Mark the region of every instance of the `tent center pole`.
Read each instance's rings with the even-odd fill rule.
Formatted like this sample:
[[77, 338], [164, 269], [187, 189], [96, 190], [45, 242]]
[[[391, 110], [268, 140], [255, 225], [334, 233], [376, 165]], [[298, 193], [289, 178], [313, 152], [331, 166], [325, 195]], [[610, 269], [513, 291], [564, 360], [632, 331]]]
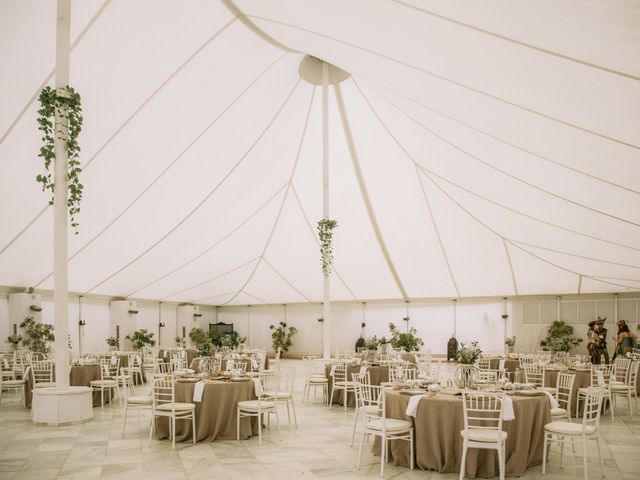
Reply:
[[[323, 219], [330, 219], [329, 186], [329, 129], [328, 110], [329, 106], [328, 99], [329, 94], [328, 87], [328, 64], [325, 62], [322, 63], [322, 156], [323, 166], [322, 170], [323, 192]], [[323, 358], [328, 359], [331, 355], [331, 319], [330, 296], [330, 275], [323, 272], [323, 341], [322, 345], [323, 349]]]
[[[68, 111], [60, 111], [56, 108], [54, 128], [54, 152], [55, 156], [54, 167], [54, 202], [53, 206], [54, 254], [54, 311], [56, 388], [61, 389], [68, 389], [69, 385], [68, 322], [68, 313], [67, 214], [67, 177], [68, 155], [66, 143], [68, 136]], [[58, 91], [69, 84], [70, 28], [70, 0], [57, 0], [56, 64], [55, 73], [55, 85]]]

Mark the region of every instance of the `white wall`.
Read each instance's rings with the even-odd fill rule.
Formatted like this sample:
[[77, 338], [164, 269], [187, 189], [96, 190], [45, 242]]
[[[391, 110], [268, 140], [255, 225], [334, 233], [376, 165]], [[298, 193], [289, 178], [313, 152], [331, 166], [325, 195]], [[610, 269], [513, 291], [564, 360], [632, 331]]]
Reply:
[[6, 342], [7, 337], [13, 333], [13, 327], [9, 319], [9, 311], [8, 294], [4, 293], [0, 295], [0, 350], [9, 349], [9, 345]]
[[[637, 326], [639, 321], [640, 297], [632, 295], [621, 296], [617, 301], [615, 295], [592, 295], [585, 296], [561, 297], [559, 302], [560, 312], [559, 319], [574, 327], [574, 336], [582, 338], [583, 342], [572, 351], [582, 355], [587, 355], [586, 344], [586, 335], [588, 328], [588, 323], [599, 316], [608, 318], [604, 325], [608, 330], [608, 350], [611, 356], [615, 348], [613, 337], [617, 330], [616, 323], [618, 319], [625, 319], [631, 330], [637, 333]], [[513, 333], [516, 337], [516, 351], [540, 351], [539, 342], [544, 336], [549, 325], [558, 318], [558, 298], [522, 300], [513, 302]]]
[[[502, 351], [504, 339], [503, 302], [485, 302], [457, 301], [457, 336], [460, 341], [479, 340], [482, 349], [489, 351]], [[434, 353], [446, 353], [446, 342], [454, 331], [453, 304], [448, 302], [444, 304], [411, 304], [409, 309], [410, 325], [415, 328], [425, 343], [424, 350], [430, 349]], [[251, 329], [249, 342], [252, 347], [271, 349], [271, 332], [268, 325], [276, 324], [285, 318], [284, 306], [254, 306], [249, 307], [224, 307], [219, 309], [219, 320], [228, 323], [234, 323], [234, 327], [243, 335], [247, 335], [244, 322], [250, 316]], [[287, 324], [297, 327], [299, 333], [295, 336], [291, 353], [302, 354], [320, 354], [322, 350], [322, 323], [316, 320], [321, 317], [321, 306], [317, 305], [288, 306], [286, 310]], [[331, 348], [333, 352], [354, 351], [356, 339], [360, 336], [363, 319], [362, 303], [344, 304], [332, 304]], [[388, 326], [390, 321], [403, 330], [407, 327], [402, 319], [406, 314], [406, 307], [403, 303], [367, 305], [364, 318], [365, 336], [390, 337]]]
[[[285, 319], [285, 311], [282, 305], [245, 307], [223, 307], [201, 306], [197, 326], [206, 330], [209, 324], [219, 322], [232, 323], [241, 336], [247, 336], [249, 346], [271, 350], [271, 331], [268, 326]], [[502, 301], [479, 301], [461, 300], [456, 303], [457, 320], [456, 336], [460, 342], [478, 340], [483, 351], [503, 351], [505, 322], [501, 317], [505, 307]], [[516, 335], [516, 351], [537, 351], [540, 339], [548, 326], [557, 316], [557, 300], [553, 297], [530, 298], [507, 302], [507, 336]], [[440, 355], [446, 353], [446, 342], [454, 331], [453, 303], [449, 301], [440, 303], [409, 304], [410, 326], [415, 327], [425, 343], [424, 349]], [[560, 318], [574, 326], [576, 335], [584, 338], [588, 323], [599, 315], [608, 317], [610, 353], [614, 347], [612, 337], [615, 332], [615, 297], [611, 295], [563, 297], [560, 303]], [[298, 354], [321, 354], [323, 323], [317, 321], [321, 316], [321, 308], [318, 304], [286, 306], [286, 317], [288, 324], [298, 327], [291, 352]], [[109, 335], [110, 316], [109, 301], [101, 298], [83, 298], [83, 351], [104, 351], [107, 347], [104, 339]], [[332, 305], [332, 352], [353, 351], [363, 319], [362, 304], [358, 303]], [[366, 304], [365, 337], [376, 335], [389, 337], [388, 323], [392, 322], [401, 329], [405, 329], [406, 306], [402, 303]], [[145, 328], [154, 333], [154, 338], [158, 340], [159, 302], [137, 301], [136, 328]], [[619, 297], [617, 318], [626, 319], [634, 332], [640, 319], [640, 296], [627, 295]], [[160, 346], [173, 346], [177, 322], [177, 304], [161, 303], [162, 321], [166, 324], [161, 333]], [[9, 349], [4, 339], [12, 333], [6, 292], [0, 292], [0, 348]], [[78, 352], [78, 297], [71, 297], [69, 303], [69, 330], [74, 351]], [[43, 295], [43, 323], [53, 323], [53, 304], [51, 296]], [[577, 351], [587, 354], [584, 342]]]

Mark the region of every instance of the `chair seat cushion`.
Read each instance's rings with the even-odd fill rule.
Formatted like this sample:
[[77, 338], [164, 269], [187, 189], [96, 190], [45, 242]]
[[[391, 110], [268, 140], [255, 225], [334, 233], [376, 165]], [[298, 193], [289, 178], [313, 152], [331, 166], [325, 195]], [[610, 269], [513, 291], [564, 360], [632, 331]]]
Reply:
[[354, 387], [355, 385], [356, 384], [352, 381], [337, 381], [333, 383], [335, 386], [339, 386], [346, 387], [344, 386], [350, 387]]
[[375, 405], [368, 405], [363, 408], [364, 413], [368, 415], [379, 415], [380, 409]]
[[589, 435], [594, 434], [596, 430], [595, 426], [589, 425], [584, 426], [580, 423], [562, 422], [553, 422], [545, 425], [544, 429], [548, 432], [558, 434], [573, 435], [577, 435], [584, 434]]
[[237, 403], [238, 408], [242, 410], [251, 411], [256, 411], [256, 412], [260, 409], [264, 410], [267, 409], [274, 408], [276, 404], [274, 401], [264, 400], [251, 400], [249, 401], [241, 401]]
[[1, 382], [2, 386], [18, 386], [23, 385], [26, 383], [25, 380], [4, 380]]
[[[468, 428], [468, 436], [469, 440], [477, 442], [497, 442], [498, 439], [496, 430], [492, 430], [473, 428]], [[505, 441], [508, 435], [507, 432], [500, 431], [500, 441]], [[461, 430], [460, 433], [464, 439], [465, 434], [465, 430]]]
[[173, 403], [167, 403], [161, 404], [156, 407], [156, 410], [166, 411], [170, 411], [174, 410], [179, 411], [189, 411], [195, 409], [195, 404], [191, 403], [184, 403], [177, 402]]
[[116, 387], [118, 383], [114, 380], [95, 380], [90, 382], [91, 387], [92, 386], [99, 387]]
[[311, 377], [306, 379], [307, 383], [314, 384], [324, 384], [328, 383], [328, 379], [325, 377]]
[[274, 398], [279, 399], [290, 399], [292, 398], [292, 394], [287, 392], [263, 391], [263, 395], [266, 397]]
[[130, 396], [126, 398], [126, 402], [129, 404], [144, 405], [151, 405], [152, 403], [152, 399], [150, 396], [144, 395], [140, 395], [138, 396]]
[[386, 431], [391, 432], [398, 432], [411, 430], [412, 426], [411, 422], [403, 420], [395, 419], [383, 419], [381, 418], [379, 419], [372, 420], [367, 423], [366, 428], [372, 430], [377, 430], [381, 431], [386, 425]]
[[554, 387], [538, 387], [538, 390], [545, 391], [550, 393], [555, 396], [556, 392], [556, 388]]
[[623, 383], [624, 384], [612, 384], [609, 386], [609, 390], [613, 392], [625, 392], [633, 389], [632, 388], [632, 387]]
[[552, 408], [551, 411], [552, 418], [554, 416], [566, 416], [567, 414], [567, 410], [562, 408]]
[[47, 388], [54, 387], [56, 386], [55, 382], [36, 382], [38, 383], [34, 384], [34, 388]]

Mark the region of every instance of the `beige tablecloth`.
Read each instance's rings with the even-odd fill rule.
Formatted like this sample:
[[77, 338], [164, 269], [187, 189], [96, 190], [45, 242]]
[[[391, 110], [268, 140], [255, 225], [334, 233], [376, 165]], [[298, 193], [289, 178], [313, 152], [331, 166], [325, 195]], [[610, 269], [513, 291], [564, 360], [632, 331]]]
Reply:
[[[196, 441], [236, 440], [236, 406], [239, 401], [252, 400], [256, 399], [253, 382], [222, 382], [215, 381], [206, 383], [201, 402], [193, 402], [194, 383], [176, 383], [176, 402], [195, 403]], [[245, 439], [258, 433], [257, 418], [241, 418], [240, 427], [240, 438]], [[192, 437], [191, 420], [178, 420], [176, 424], [176, 441], [191, 441]], [[156, 423], [158, 440], [168, 438], [168, 430], [169, 424], [167, 418], [158, 418]]]
[[[70, 386], [83, 386], [90, 387], [90, 382], [94, 380], [100, 380], [101, 378], [99, 365], [89, 365], [87, 366], [74, 366], [70, 367]], [[25, 400], [24, 404], [25, 408], [31, 408], [32, 400], [32, 391], [33, 387], [31, 375], [28, 377], [25, 387]], [[100, 391], [96, 392], [93, 392], [93, 406], [101, 406]], [[108, 394], [105, 393], [105, 403], [109, 402]], [[54, 380], [55, 378], [55, 366], [54, 368]]]
[[[506, 357], [504, 367], [509, 374], [514, 374], [519, 367], [519, 360], [515, 359], [507, 358]], [[498, 370], [501, 358], [492, 358], [490, 361], [490, 368], [494, 370]]]
[[[575, 375], [574, 385], [571, 394], [571, 414], [574, 418], [582, 414], [582, 404], [578, 410], [577, 399], [578, 388], [590, 387], [590, 371], [569, 371], [565, 373], [570, 373]], [[545, 370], [545, 386], [552, 387], [557, 386], [558, 370]]]
[[[374, 367], [367, 367], [370, 374], [371, 384], [374, 385], [380, 385], [380, 383], [389, 381], [389, 366], [376, 366]], [[336, 404], [343, 405], [344, 390], [336, 390], [333, 394], [332, 404]], [[331, 364], [325, 364], [325, 374], [328, 379], [328, 392], [331, 392], [333, 379], [330, 375], [331, 368]], [[360, 366], [353, 365], [355, 366], [349, 366], [347, 370], [347, 379], [351, 382], [352, 374], [360, 373]], [[351, 407], [355, 407], [355, 398], [352, 392], [349, 392], [347, 406]]]
[[[387, 389], [386, 394], [386, 411], [388, 417], [408, 420], [415, 423], [415, 434], [416, 464], [421, 469], [446, 473], [459, 472], [462, 450], [462, 438], [459, 432], [464, 429], [462, 397], [442, 394], [434, 398], [423, 397], [418, 406], [415, 419], [404, 415], [410, 397]], [[513, 397], [515, 420], [503, 423], [503, 430], [509, 434], [506, 444], [506, 476], [521, 476], [526, 468], [541, 464], [542, 460], [544, 433], [544, 425], [551, 421], [549, 400], [546, 395], [531, 397]], [[498, 459], [495, 451], [469, 449], [466, 462], [466, 474], [468, 478], [481, 477], [488, 478], [498, 476]], [[404, 441], [391, 441], [391, 458], [395, 465], [409, 466], [409, 443]], [[374, 446], [374, 453], [379, 455], [380, 449], [379, 437]]]
[[[176, 350], [171, 350], [159, 349], [158, 352], [158, 358], [162, 358], [165, 359], [166, 363], [169, 363], [170, 356], [169, 352], [174, 351], [178, 351]], [[198, 354], [197, 350], [191, 349], [186, 349], [187, 359], [187, 365], [190, 365], [193, 360]], [[165, 355], [165, 351], [167, 352], [166, 357]]]

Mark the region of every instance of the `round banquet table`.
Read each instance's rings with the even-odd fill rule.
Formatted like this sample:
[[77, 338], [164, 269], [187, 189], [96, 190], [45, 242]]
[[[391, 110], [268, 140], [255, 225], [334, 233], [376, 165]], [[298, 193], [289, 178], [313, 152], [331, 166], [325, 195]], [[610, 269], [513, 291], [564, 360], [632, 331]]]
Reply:
[[[389, 382], [389, 366], [370, 366], [366, 368], [370, 375], [371, 385], [379, 385], [383, 382]], [[337, 390], [333, 392], [332, 404], [343, 405], [344, 390]], [[351, 381], [351, 375], [360, 373], [360, 365], [352, 365], [347, 367], [347, 379]], [[325, 364], [325, 374], [328, 379], [328, 392], [331, 392], [333, 377], [330, 376], [331, 368], [331, 364]], [[351, 407], [355, 407], [355, 398], [353, 392], [349, 392], [348, 397], [347, 406]]]
[[[405, 415], [410, 396], [386, 389], [386, 417], [411, 421], [415, 427], [415, 441], [416, 465], [423, 470], [432, 470], [442, 473], [458, 472], [461, 464], [462, 442], [460, 431], [464, 429], [463, 408], [461, 396], [441, 394], [433, 398], [423, 397], [419, 402], [415, 419]], [[544, 434], [544, 425], [551, 421], [549, 398], [542, 393], [540, 396], [512, 396], [515, 420], [503, 422], [503, 431], [508, 433], [506, 445], [506, 476], [521, 476], [528, 467], [540, 465], [542, 461]], [[498, 460], [496, 452], [488, 450], [469, 449], [466, 462], [466, 477], [471, 478], [479, 477], [488, 478], [498, 476]], [[409, 443], [404, 441], [392, 441], [390, 459], [396, 465], [409, 466]], [[380, 441], [378, 436], [374, 445], [374, 454], [380, 455]]]
[[[195, 403], [196, 441], [236, 440], [236, 406], [239, 401], [256, 400], [253, 381], [237, 382], [211, 381], [206, 383], [201, 401], [194, 402], [193, 397], [195, 386], [195, 382], [182, 382], [178, 380], [175, 386], [175, 402]], [[258, 426], [256, 417], [240, 419], [240, 438], [245, 439], [258, 434]], [[192, 441], [192, 425], [191, 420], [177, 420], [176, 425], [176, 441]], [[165, 417], [156, 417], [156, 433], [158, 439], [169, 438], [169, 420]]]
[[[575, 378], [573, 388], [571, 392], [571, 416], [576, 417], [580, 416], [582, 412], [582, 408], [578, 409], [577, 400], [577, 394], [579, 388], [589, 387], [591, 382], [590, 377], [590, 370], [578, 370], [580, 371], [570, 370], [564, 373], [574, 374]], [[547, 369], [545, 372], [545, 386], [549, 387], [553, 387], [557, 386], [557, 381], [559, 370], [551, 370]]]
[[[165, 362], [168, 363], [170, 358], [170, 352], [177, 352], [177, 349], [172, 350], [158, 349], [158, 358], [162, 358], [165, 359]], [[198, 354], [197, 350], [191, 349], [186, 349], [187, 361], [187, 365], [190, 365], [193, 360]]]
[[[86, 365], [84, 366], [70, 366], [70, 386], [83, 386], [90, 387], [90, 382], [94, 380], [101, 380], [100, 365]], [[25, 408], [31, 408], [32, 398], [32, 393], [33, 385], [31, 376], [29, 376], [25, 385], [25, 395], [24, 404]], [[100, 406], [101, 404], [100, 392], [93, 392], [93, 407]], [[105, 403], [109, 402], [109, 395], [105, 395]], [[54, 367], [54, 380], [55, 378], [55, 365]]]
[[[509, 374], [510, 380], [514, 381], [514, 375], [516, 371], [519, 367], [519, 359], [505, 358], [504, 361], [504, 367]], [[490, 368], [494, 370], [500, 369], [499, 368], [501, 358], [492, 358], [490, 361]]]

